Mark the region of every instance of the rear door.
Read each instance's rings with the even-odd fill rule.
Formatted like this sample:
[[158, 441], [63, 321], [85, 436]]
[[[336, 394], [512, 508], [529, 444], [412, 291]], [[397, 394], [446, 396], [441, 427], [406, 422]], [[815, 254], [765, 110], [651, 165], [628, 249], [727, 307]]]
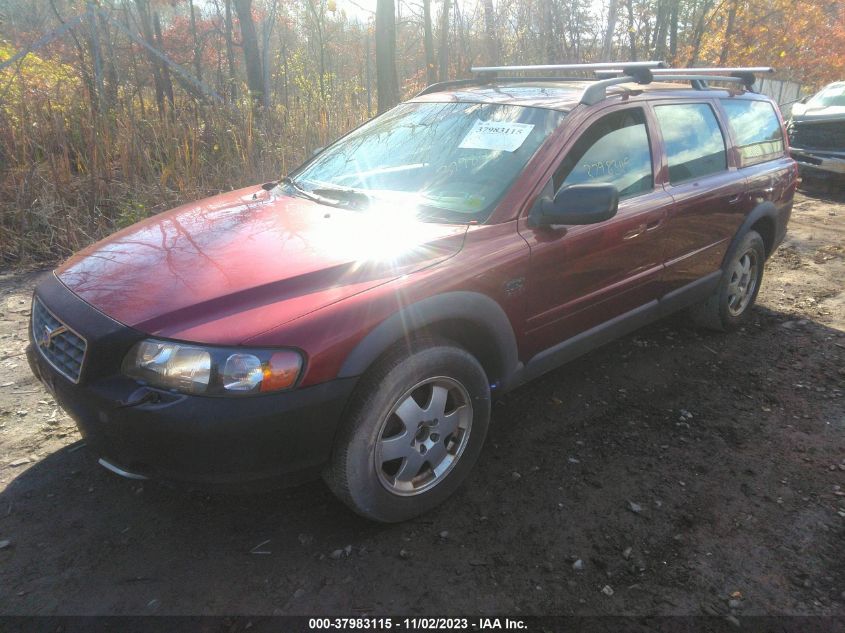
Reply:
[[737, 170], [727, 151], [729, 144], [714, 103], [704, 99], [700, 102], [659, 102], [652, 105], [663, 150], [662, 165], [658, 179], [675, 202], [665, 221], [665, 264], [663, 292], [667, 293], [687, 285], [719, 269], [730, 241], [748, 210], [750, 200], [746, 192], [745, 179]]

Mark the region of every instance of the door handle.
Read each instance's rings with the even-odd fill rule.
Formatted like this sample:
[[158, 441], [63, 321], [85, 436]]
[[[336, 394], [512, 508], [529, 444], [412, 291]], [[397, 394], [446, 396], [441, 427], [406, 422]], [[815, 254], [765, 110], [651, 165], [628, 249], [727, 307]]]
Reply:
[[644, 233], [647, 229], [647, 225], [644, 223], [639, 225], [635, 228], [627, 232], [623, 236], [623, 240], [628, 240], [633, 239]]
[[738, 203], [741, 199], [741, 194], [737, 194], [728, 199], [728, 203], [730, 204], [734, 204]]
[[651, 231], [656, 229], [660, 226], [662, 222], [662, 218], [657, 218], [647, 223], [646, 228], [647, 231]]

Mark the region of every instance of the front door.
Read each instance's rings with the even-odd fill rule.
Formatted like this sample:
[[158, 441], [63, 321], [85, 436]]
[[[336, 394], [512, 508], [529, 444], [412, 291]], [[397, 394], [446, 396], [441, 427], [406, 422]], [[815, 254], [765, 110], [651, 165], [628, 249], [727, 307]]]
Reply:
[[656, 301], [663, 264], [662, 227], [673, 199], [662, 189], [654, 187], [655, 154], [647, 123], [647, 113], [643, 108], [634, 106], [614, 110], [607, 114], [599, 114], [588, 122], [563, 151], [560, 164], [543, 193], [553, 196], [560, 188], [576, 184], [613, 184], [620, 192], [620, 203], [616, 216], [604, 222], [585, 226], [531, 227], [527, 216], [519, 219], [519, 230], [531, 248], [526, 337], [528, 357], [582, 332]]

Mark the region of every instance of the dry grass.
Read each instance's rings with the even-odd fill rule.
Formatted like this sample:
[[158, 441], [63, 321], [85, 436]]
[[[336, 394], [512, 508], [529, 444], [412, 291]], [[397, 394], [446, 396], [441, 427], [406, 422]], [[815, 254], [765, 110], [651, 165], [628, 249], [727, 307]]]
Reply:
[[358, 105], [340, 100], [324, 107], [311, 100], [293, 100], [289, 110], [282, 106], [256, 115], [247, 102], [233, 105], [200, 105], [187, 100], [162, 117], [151, 105], [150, 95], [123, 97], [114, 108], [96, 113], [88, 96], [77, 81], [76, 89], [68, 89], [67, 81], [50, 84], [46, 89], [9, 90], [9, 83], [26, 78], [0, 74], [0, 91], [6, 86], [6, 99], [0, 99], [0, 259], [5, 264], [58, 261], [84, 246], [138, 220], [185, 202], [242, 186], [279, 178], [311, 152], [367, 116]]

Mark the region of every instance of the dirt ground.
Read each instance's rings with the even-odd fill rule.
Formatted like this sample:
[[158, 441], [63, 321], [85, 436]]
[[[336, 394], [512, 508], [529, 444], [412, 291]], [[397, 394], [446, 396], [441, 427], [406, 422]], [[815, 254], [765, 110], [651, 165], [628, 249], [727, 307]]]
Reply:
[[318, 482], [290, 490], [242, 495], [211, 495], [121, 479], [96, 465], [82, 445], [74, 425], [30, 375], [24, 355], [31, 289], [41, 273], [0, 273], [0, 614], [629, 614], [734, 614], [845, 614], [845, 200], [800, 195], [786, 241], [769, 263], [757, 307], [746, 328], [729, 336], [693, 330], [681, 314], [588, 355], [497, 402], [485, 452], [467, 486], [439, 510], [409, 523], [387, 526], [368, 523], [349, 512]]

